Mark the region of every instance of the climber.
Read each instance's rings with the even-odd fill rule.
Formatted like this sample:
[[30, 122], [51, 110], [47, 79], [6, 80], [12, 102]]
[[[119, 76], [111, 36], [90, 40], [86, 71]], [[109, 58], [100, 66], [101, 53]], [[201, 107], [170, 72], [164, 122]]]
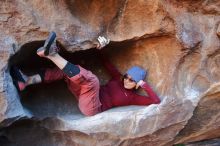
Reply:
[[[29, 85], [43, 82], [44, 83], [49, 83], [56, 80], [65, 79], [69, 89], [73, 95], [77, 98], [79, 108], [82, 113], [87, 116], [91, 116], [96, 114], [107, 110], [113, 107], [123, 106], [130, 105], [144, 105], [157, 104], [161, 102], [159, 98], [145, 81], [143, 81], [147, 73], [144, 69], [138, 66], [133, 66], [123, 75], [104, 57], [101, 54], [101, 60], [104, 66], [111, 76], [113, 78], [105, 85], [100, 86], [99, 80], [92, 72], [85, 69], [79, 65], [75, 65], [69, 62], [59, 55], [59, 49], [56, 44], [56, 32], [51, 32], [45, 42], [43, 47], [39, 48], [36, 53], [41, 57], [47, 58], [53, 62], [57, 67], [51, 69], [47, 68], [32, 76], [28, 76], [24, 74], [21, 70], [13, 68], [14, 70], [18, 76], [19, 76], [15, 82], [17, 87], [19, 91], [23, 90]], [[106, 46], [110, 41], [110, 40], [102, 36], [99, 36], [95, 43], [98, 50], [99, 50]], [[135, 91], [140, 87], [147, 92], [148, 96], [138, 95]]]

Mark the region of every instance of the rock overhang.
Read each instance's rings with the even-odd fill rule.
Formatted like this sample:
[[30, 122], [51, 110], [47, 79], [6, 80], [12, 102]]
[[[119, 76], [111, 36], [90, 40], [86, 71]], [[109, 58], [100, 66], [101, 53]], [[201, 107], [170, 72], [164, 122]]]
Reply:
[[[190, 2], [186, 1], [173, 3], [169, 1], [161, 1], [147, 1], [140, 3], [128, 1], [116, 1], [112, 5], [101, 7], [101, 3], [97, 1], [92, 1], [82, 4], [78, 1], [74, 1], [79, 7], [73, 11], [70, 6], [66, 12], [65, 7], [68, 1], [48, 1], [39, 6], [39, 1], [32, 1], [28, 2], [20, 1], [4, 3], [1, 7], [8, 7], [8, 9], [1, 9], [4, 15], [1, 18], [2, 34], [1, 45], [5, 50], [0, 51], [5, 54], [1, 59], [1, 97], [1, 103], [3, 108], [1, 108], [1, 119], [5, 121], [7, 126], [21, 118], [30, 115], [23, 107], [10, 78], [7, 63], [9, 56], [18, 51], [21, 45], [31, 41], [44, 39], [47, 35], [49, 30], [55, 30], [58, 34], [58, 39], [65, 47], [68, 51], [73, 52], [77, 50], [85, 50], [93, 46], [93, 40], [100, 34], [108, 36], [114, 41], [121, 43], [124, 40], [138, 40], [132, 45], [124, 45], [124, 49], [112, 49], [112, 53], [107, 51], [111, 59], [118, 68], [123, 72], [131, 65], [136, 64], [141, 64], [149, 70], [150, 74], [148, 80], [155, 89], [162, 99], [161, 105], [154, 105], [147, 107], [125, 107], [110, 110], [101, 114], [107, 122], [103, 129], [97, 126], [93, 119], [99, 119], [99, 122], [103, 120], [100, 115], [94, 117], [84, 118], [77, 120], [67, 121], [68, 118], [54, 120], [56, 126], [51, 126], [51, 120], [46, 118], [45, 123], [40, 126], [47, 127], [48, 131], [55, 129], [61, 132], [68, 131], [77, 132], [73, 129], [81, 130], [90, 135], [99, 135], [98, 133], [108, 132], [108, 135], [113, 135], [115, 123], [122, 127], [115, 127], [120, 130], [113, 137], [109, 136], [108, 142], [113, 144], [115, 139], [120, 142], [115, 145], [126, 144], [126, 139], [138, 140], [142, 135], [146, 139], [151, 139], [148, 143], [155, 143], [153, 136], [157, 135], [159, 143], [156, 145], [162, 145], [174, 139], [175, 135], [182, 129], [193, 114], [195, 107], [202, 98], [207, 98], [206, 92], [212, 90], [215, 83], [219, 81], [218, 68], [219, 39], [216, 34], [218, 34], [219, 16], [213, 14], [218, 12], [216, 8], [218, 4], [214, 2], [209, 3], [200, 1], [193, 3], [192, 8], [189, 7]], [[105, 14], [104, 18], [100, 18], [100, 11], [104, 16], [104, 10], [109, 6], [113, 6], [110, 12]], [[118, 117], [115, 122], [113, 115], [117, 115], [121, 113], [126, 116], [125, 119]], [[161, 129], [166, 129], [167, 138], [157, 133], [163, 133]], [[182, 142], [192, 140], [189, 135], [187, 138], [177, 141]], [[44, 12], [52, 13], [51, 17], [47, 17]], [[88, 124], [85, 128], [79, 126], [81, 123]], [[77, 13], [77, 10], [85, 9], [84, 13]], [[117, 52], [123, 52], [123, 55], [117, 55]], [[146, 7], [152, 8], [148, 13]], [[20, 9], [28, 6], [30, 9]], [[8, 124], [6, 119], [12, 119]], [[141, 23], [146, 19], [147, 24]], [[87, 8], [96, 8], [95, 11]], [[16, 22], [20, 22], [15, 25], [11, 25]], [[130, 51], [124, 51], [127, 47]], [[123, 124], [128, 122], [129, 126]], [[133, 12], [134, 9], [139, 11]], [[129, 109], [129, 113], [125, 111]], [[90, 121], [89, 125], [86, 121]], [[96, 140], [98, 136], [94, 136]], [[109, 123], [109, 116], [111, 119]], [[102, 140], [103, 144], [106, 142]]]

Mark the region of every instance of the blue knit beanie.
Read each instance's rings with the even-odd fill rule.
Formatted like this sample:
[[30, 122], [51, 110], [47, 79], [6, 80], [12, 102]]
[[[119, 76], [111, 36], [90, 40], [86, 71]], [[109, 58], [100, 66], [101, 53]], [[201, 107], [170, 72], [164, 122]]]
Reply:
[[147, 73], [146, 70], [143, 69], [137, 66], [134, 66], [129, 69], [128, 70], [126, 73], [131, 76], [133, 80], [137, 83], [141, 80], [144, 80], [146, 76]]

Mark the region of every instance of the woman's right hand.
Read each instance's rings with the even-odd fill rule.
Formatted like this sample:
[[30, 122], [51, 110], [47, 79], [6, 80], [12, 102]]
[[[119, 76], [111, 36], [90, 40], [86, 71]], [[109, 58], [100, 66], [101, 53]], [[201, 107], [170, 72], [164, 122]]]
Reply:
[[109, 44], [110, 41], [111, 40], [103, 36], [99, 36], [97, 40], [98, 40], [98, 44], [96, 48], [100, 50], [101, 49], [105, 47], [105, 46]]

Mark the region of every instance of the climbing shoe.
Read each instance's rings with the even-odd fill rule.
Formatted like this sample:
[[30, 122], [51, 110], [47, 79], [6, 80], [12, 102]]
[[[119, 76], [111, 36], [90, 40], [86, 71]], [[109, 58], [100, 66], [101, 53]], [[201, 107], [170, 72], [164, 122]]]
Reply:
[[58, 47], [56, 45], [56, 33], [54, 32], [50, 32], [49, 36], [48, 37], [45, 41], [44, 46], [39, 48], [37, 51], [37, 54], [42, 57], [52, 55], [57, 53], [58, 51]]
[[27, 76], [22, 73], [17, 67], [13, 66], [12, 68], [11, 66], [11, 74], [13, 81], [13, 82], [15, 86], [19, 92], [24, 90], [26, 87]]

